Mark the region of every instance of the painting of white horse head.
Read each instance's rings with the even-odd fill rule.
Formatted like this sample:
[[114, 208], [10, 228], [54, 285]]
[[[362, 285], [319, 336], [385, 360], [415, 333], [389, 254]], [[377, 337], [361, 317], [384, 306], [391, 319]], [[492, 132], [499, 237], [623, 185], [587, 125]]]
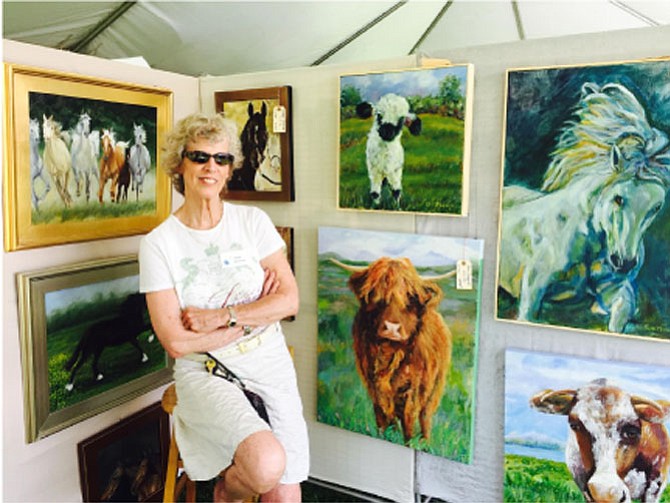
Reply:
[[[661, 77], [670, 71], [670, 60], [508, 71], [506, 115], [498, 267], [497, 318], [586, 330], [670, 339], [670, 289], [666, 280], [670, 270], [670, 219], [665, 202], [670, 181], [670, 111], [666, 105], [670, 92]], [[654, 254], [647, 253], [653, 243]]]

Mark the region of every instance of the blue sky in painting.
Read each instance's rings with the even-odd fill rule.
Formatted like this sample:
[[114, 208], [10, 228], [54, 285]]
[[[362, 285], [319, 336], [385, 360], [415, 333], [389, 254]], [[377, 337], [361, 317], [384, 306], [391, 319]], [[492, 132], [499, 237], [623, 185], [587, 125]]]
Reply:
[[318, 253], [336, 253], [344, 259], [355, 261], [364, 261], [369, 262], [383, 256], [396, 257], [408, 257], [416, 267], [438, 266], [454, 264], [457, 260], [464, 259], [477, 262], [483, 258], [483, 240], [404, 233], [385, 232], [333, 227], [319, 227]]
[[507, 349], [505, 360], [505, 420], [504, 433], [506, 439], [511, 438], [547, 441], [564, 445], [568, 432], [567, 417], [537, 412], [529, 406], [529, 397], [544, 389], [570, 389], [579, 387], [595, 379], [604, 377], [628, 392], [649, 398], [670, 400], [670, 367], [582, 358], [549, 353], [530, 352], [516, 349]]
[[454, 66], [431, 69], [422, 69], [402, 71], [341, 76], [340, 87], [351, 86], [358, 88], [363, 100], [375, 102], [384, 94], [393, 93], [403, 96], [424, 96], [437, 95], [440, 82], [448, 75], [456, 76], [461, 83], [460, 90], [464, 96], [465, 92], [467, 70], [467, 66]]
[[110, 293], [133, 293], [139, 291], [139, 275], [134, 275], [107, 281], [77, 287], [49, 292], [45, 295], [45, 307], [46, 315], [49, 316], [54, 310], [66, 307], [76, 302], [84, 301], [82, 302], [90, 301], [99, 293], [106, 295]]

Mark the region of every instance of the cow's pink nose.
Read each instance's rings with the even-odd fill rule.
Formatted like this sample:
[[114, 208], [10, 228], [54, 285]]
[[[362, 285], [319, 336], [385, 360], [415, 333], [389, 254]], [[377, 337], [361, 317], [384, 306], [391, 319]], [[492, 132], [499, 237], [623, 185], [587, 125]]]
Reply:
[[385, 320], [384, 325], [383, 336], [389, 339], [396, 340], [402, 340], [403, 336], [401, 332], [401, 323], [395, 323]]
[[617, 478], [619, 480], [615, 483], [608, 483], [605, 481], [591, 479], [588, 485], [589, 491], [595, 503], [626, 503], [631, 501], [629, 493], [626, 489], [621, 480]]

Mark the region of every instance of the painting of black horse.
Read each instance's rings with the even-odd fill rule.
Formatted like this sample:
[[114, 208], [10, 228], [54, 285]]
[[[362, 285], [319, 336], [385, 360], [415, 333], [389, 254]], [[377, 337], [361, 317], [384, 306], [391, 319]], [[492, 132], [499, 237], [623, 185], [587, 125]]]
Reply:
[[84, 363], [91, 358], [93, 375], [96, 381], [102, 380], [104, 376], [99, 367], [99, 362], [104, 349], [108, 347], [121, 345], [127, 342], [137, 349], [141, 363], [148, 362], [148, 356], [141, 348], [137, 338], [148, 326], [144, 316], [146, 309], [146, 303], [144, 295], [139, 293], [132, 293], [121, 303], [119, 311], [116, 316], [95, 322], [84, 331], [72, 355], [64, 366], [71, 373], [65, 387], [67, 391], [73, 391], [75, 376]]
[[249, 102], [247, 109], [248, 118], [240, 136], [243, 158], [243, 162], [241, 167], [234, 170], [231, 178], [228, 184], [228, 188], [232, 190], [242, 190], [255, 191], [254, 181], [256, 172], [264, 161], [269, 135], [266, 123], [267, 111], [267, 106], [265, 102], [262, 103], [260, 111], [255, 111], [253, 103]]

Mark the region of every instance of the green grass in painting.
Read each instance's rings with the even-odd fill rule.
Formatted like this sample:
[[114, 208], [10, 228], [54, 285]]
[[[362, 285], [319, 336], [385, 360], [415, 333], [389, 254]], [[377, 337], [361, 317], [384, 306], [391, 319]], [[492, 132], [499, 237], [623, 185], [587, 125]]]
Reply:
[[[403, 193], [399, 209], [390, 193], [389, 187], [385, 185], [382, 190], [380, 209], [430, 213], [460, 214], [463, 176], [462, 169], [464, 122], [458, 119], [427, 114], [421, 115], [423, 126], [421, 134], [416, 137], [404, 131], [402, 141], [405, 151], [405, 163], [403, 171]], [[370, 121], [355, 118], [342, 120], [340, 127], [340, 208], [372, 208], [369, 196], [369, 182], [366, 165], [365, 150]]]
[[[348, 273], [328, 261], [326, 256], [321, 256], [319, 266], [319, 312], [317, 416], [321, 422], [403, 445], [404, 441], [400, 425], [395, 423], [382, 432], [377, 428], [371, 401], [357, 372], [351, 337], [351, 325], [359, 304], [347, 287]], [[433, 417], [431, 436], [429, 443], [420, 438], [420, 429], [417, 421], [414, 437], [407, 446], [461, 462], [469, 462], [471, 455], [472, 421], [474, 393], [474, 366], [476, 350], [476, 291], [459, 291], [443, 282], [441, 286], [446, 294], [439, 308], [451, 330], [453, 338], [452, 362], [440, 407]], [[473, 269], [476, 285], [480, 269], [474, 264]], [[437, 274], [444, 271], [430, 270], [419, 274]]]
[[[574, 481], [565, 463], [525, 456], [506, 454], [504, 464], [504, 499], [506, 503], [516, 502], [531, 503], [535, 502], [540, 503], [584, 503], [584, 498]], [[666, 488], [659, 502], [670, 503], [670, 488]]]
[[[165, 352], [159, 342], [154, 336], [152, 341], [147, 340], [152, 336], [147, 314], [146, 329], [137, 337], [140, 345], [149, 358], [148, 362], [141, 363], [141, 356], [137, 350], [128, 343], [104, 349], [98, 366], [105, 377], [100, 381], [95, 380], [92, 369], [92, 359], [87, 360], [77, 372], [73, 390], [68, 392], [65, 388], [69, 378], [69, 374], [64, 365], [73, 353], [81, 336], [90, 325], [105, 318], [111, 318], [117, 314], [120, 301], [116, 296], [110, 295], [103, 299], [99, 297], [83, 307], [78, 303], [70, 307], [72, 314], [58, 312], [59, 321], [57, 328], [48, 331], [47, 338], [49, 393], [50, 411], [55, 412], [148, 374], [165, 368], [166, 364]], [[108, 314], [103, 317], [99, 317], [100, 308]], [[75, 319], [79, 321], [66, 321]]]
[[131, 217], [156, 213], [156, 208], [155, 201], [146, 201], [114, 203], [106, 203], [102, 205], [96, 200], [92, 200], [86, 203], [81, 203], [69, 208], [56, 207], [52, 208], [43, 208], [38, 211], [32, 210], [32, 221], [33, 225], [49, 224], [73, 221], [78, 221], [101, 220], [126, 217]]

